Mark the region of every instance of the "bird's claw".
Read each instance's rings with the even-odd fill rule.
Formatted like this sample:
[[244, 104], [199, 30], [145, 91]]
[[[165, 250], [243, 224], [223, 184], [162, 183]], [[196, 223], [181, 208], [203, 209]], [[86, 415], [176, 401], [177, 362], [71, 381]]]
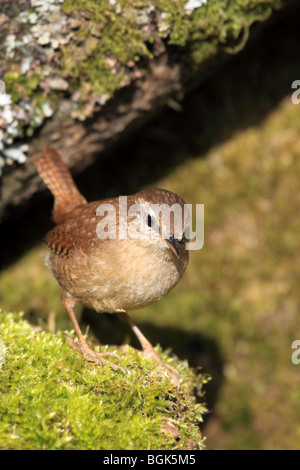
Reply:
[[68, 334], [64, 334], [67, 340], [68, 345], [73, 348], [82, 353], [85, 359], [89, 361], [97, 364], [101, 366], [107, 364], [114, 370], [121, 370], [126, 375], [125, 369], [121, 366], [107, 360], [106, 360], [105, 356], [113, 356], [120, 360], [119, 354], [112, 352], [106, 352], [100, 353], [93, 350], [88, 344], [85, 340], [81, 340], [78, 342], [74, 341]]

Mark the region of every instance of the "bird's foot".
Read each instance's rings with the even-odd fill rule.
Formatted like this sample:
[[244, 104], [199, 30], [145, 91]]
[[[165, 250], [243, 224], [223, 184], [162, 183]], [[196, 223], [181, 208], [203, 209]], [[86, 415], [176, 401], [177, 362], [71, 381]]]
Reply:
[[107, 356], [111, 356], [116, 357], [118, 360], [119, 358], [118, 354], [114, 352], [106, 352], [100, 353], [93, 350], [89, 345], [83, 337], [77, 342], [72, 339], [69, 335], [65, 334], [67, 341], [68, 345], [76, 350], [81, 352], [85, 359], [89, 361], [97, 364], [101, 366], [108, 364], [114, 370], [121, 370], [125, 373], [124, 368], [106, 359]]
[[148, 357], [152, 357], [158, 364], [160, 366], [165, 370], [170, 379], [172, 384], [177, 388], [179, 388], [180, 384], [180, 375], [176, 368], [162, 360], [158, 353], [156, 353], [156, 352], [151, 344], [150, 344], [145, 347], [144, 346], [143, 353]]
[[152, 345], [137, 326], [134, 323], [127, 313], [123, 310], [119, 310], [121, 317], [127, 322], [138, 339], [142, 347], [144, 355], [154, 358], [159, 365], [166, 370], [167, 374], [170, 379], [172, 384], [178, 389], [180, 385], [180, 376], [178, 372], [174, 367], [167, 363], [162, 360], [159, 355], [154, 349]]
[[171, 365], [168, 363], [163, 361], [159, 355], [154, 349], [151, 344], [151, 347], [145, 347], [143, 350], [137, 349], [127, 344], [120, 346], [117, 348], [126, 351], [128, 351], [128, 349], [138, 352], [139, 354], [143, 354], [144, 356], [153, 358], [157, 363], [157, 365], [163, 368], [167, 374], [173, 386], [178, 389], [180, 388], [180, 375], [176, 368]]

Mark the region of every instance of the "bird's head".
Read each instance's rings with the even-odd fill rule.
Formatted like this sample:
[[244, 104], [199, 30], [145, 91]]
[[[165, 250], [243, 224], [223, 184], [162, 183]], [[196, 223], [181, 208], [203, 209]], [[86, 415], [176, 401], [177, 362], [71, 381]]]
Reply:
[[186, 205], [182, 198], [178, 195], [172, 192], [162, 189], [147, 189], [128, 197], [128, 234], [130, 238], [135, 238], [145, 245], [148, 245], [166, 255], [167, 256], [174, 256], [178, 261], [188, 256], [185, 244], [190, 222], [190, 215]]

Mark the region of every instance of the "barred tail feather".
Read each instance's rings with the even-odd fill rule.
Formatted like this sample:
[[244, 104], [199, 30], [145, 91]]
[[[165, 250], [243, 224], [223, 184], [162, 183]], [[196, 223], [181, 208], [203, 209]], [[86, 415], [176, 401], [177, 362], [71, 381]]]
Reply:
[[52, 147], [45, 146], [41, 153], [33, 157], [34, 163], [40, 175], [54, 197], [55, 201], [53, 212], [53, 221], [58, 224], [62, 222], [67, 214], [74, 208], [87, 202], [78, 190], [72, 177], [67, 167], [58, 152]]

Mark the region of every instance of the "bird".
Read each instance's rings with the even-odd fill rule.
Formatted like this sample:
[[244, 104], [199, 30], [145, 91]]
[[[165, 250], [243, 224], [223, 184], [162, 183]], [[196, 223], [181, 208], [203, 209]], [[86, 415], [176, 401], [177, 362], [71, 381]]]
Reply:
[[[175, 382], [179, 380], [177, 371], [170, 365], [164, 363], [150, 342], [128, 315], [128, 311], [143, 308], [158, 301], [172, 290], [182, 277], [188, 265], [189, 255], [186, 245], [186, 228], [189, 222], [183, 210], [186, 202], [178, 195], [165, 189], [157, 188], [148, 188], [131, 195], [103, 199], [99, 201], [88, 202], [78, 189], [68, 168], [55, 148], [45, 145], [43, 150], [32, 158], [40, 176], [54, 197], [54, 204], [52, 216], [55, 226], [48, 232], [43, 240], [49, 250], [46, 263], [51, 270], [62, 290], [61, 301], [67, 312], [74, 328], [78, 342], [66, 334], [68, 344], [82, 353], [85, 359], [101, 366], [107, 363], [115, 370], [124, 368], [114, 362], [110, 356], [119, 357], [115, 352], [97, 352], [90, 345], [81, 330], [73, 308], [78, 302], [101, 313], [117, 313], [127, 322], [140, 343], [144, 354], [153, 358], [166, 369]], [[176, 224], [175, 212], [169, 211], [169, 217], [164, 219], [156, 208], [169, 208], [174, 206], [182, 211]], [[122, 206], [125, 200], [127, 205], [125, 212]]]

